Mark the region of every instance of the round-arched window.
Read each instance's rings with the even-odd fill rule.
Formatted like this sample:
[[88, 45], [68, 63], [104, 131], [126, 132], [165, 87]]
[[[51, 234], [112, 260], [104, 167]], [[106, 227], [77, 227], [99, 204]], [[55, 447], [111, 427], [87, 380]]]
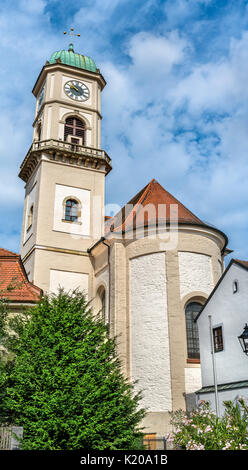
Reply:
[[74, 222], [78, 220], [79, 214], [79, 202], [71, 198], [69, 199], [67, 199], [65, 203], [65, 215], [64, 217], [66, 221]]
[[[68, 117], [65, 122], [64, 135], [64, 140], [67, 141], [67, 137], [70, 136], [68, 135], [73, 136], [74, 139], [79, 141], [80, 140], [75, 138], [80, 137], [82, 140], [82, 144], [85, 145], [85, 123], [76, 117]], [[75, 141], [74, 143], [80, 143]]]
[[101, 317], [104, 322], [106, 321], [106, 292], [104, 286], [100, 286], [98, 290], [97, 289], [96, 302], [96, 309], [97, 313], [99, 313]]
[[192, 302], [187, 305], [185, 310], [186, 324], [187, 346], [187, 352], [188, 358], [196, 359], [200, 359], [199, 339], [198, 328], [197, 324], [194, 320], [203, 306], [197, 302]]
[[106, 297], [105, 288], [102, 292], [100, 297], [101, 301], [101, 308], [102, 318], [105, 322], [106, 312]]

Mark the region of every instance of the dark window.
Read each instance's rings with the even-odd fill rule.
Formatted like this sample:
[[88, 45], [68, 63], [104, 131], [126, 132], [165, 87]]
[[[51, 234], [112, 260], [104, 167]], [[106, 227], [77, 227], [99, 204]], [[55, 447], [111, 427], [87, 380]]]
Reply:
[[77, 118], [75, 117], [70, 117], [66, 119], [64, 133], [64, 138], [65, 142], [67, 140], [67, 136], [70, 135], [76, 137], [81, 137], [83, 145], [84, 145], [85, 141], [85, 123]]
[[233, 284], [233, 293], [237, 293], [238, 291], [238, 281], [234, 281]]
[[31, 227], [33, 222], [33, 205], [32, 205], [29, 210], [28, 217], [28, 225], [27, 229], [28, 231]]
[[73, 222], [78, 220], [78, 203], [77, 201], [72, 199], [68, 199], [66, 202], [65, 207], [65, 220]]
[[37, 136], [39, 142], [41, 139], [41, 130], [42, 132], [41, 124], [39, 124], [37, 131]]
[[105, 322], [106, 310], [106, 298], [105, 289], [102, 293], [101, 298], [101, 307], [102, 305], [101, 312], [102, 310], [101, 314], [102, 312], [102, 318]]
[[186, 321], [187, 346], [187, 350], [188, 358], [196, 359], [200, 359], [199, 340], [198, 327], [196, 322], [194, 322], [195, 319], [202, 307], [202, 305], [196, 302], [191, 302], [193, 303], [188, 304], [185, 311]]
[[219, 327], [213, 328], [213, 337], [214, 347], [214, 351], [217, 352], [223, 351], [223, 339], [222, 328], [221, 326]]

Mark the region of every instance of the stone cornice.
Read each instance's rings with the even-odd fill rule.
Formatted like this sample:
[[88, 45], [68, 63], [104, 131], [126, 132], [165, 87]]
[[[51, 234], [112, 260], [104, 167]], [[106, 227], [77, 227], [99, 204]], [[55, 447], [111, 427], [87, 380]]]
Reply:
[[53, 139], [42, 141], [37, 141], [33, 142], [26, 156], [21, 165], [19, 176], [23, 181], [27, 182], [42, 159], [44, 154], [46, 156], [45, 160], [48, 160], [63, 164], [90, 169], [104, 171], [106, 175], [111, 171], [112, 167], [110, 158], [104, 150], [81, 146], [82, 145], [76, 145], [66, 142]]

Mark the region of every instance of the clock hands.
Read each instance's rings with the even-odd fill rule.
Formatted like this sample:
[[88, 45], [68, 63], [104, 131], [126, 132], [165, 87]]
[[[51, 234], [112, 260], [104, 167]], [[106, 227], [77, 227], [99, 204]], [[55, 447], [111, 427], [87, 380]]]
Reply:
[[89, 97], [89, 91], [87, 87], [87, 86], [80, 82], [74, 81], [71, 80], [64, 85], [64, 90], [67, 95], [72, 99], [80, 101], [84, 101], [88, 99]]
[[75, 89], [75, 91], [79, 92], [80, 90], [72, 84], [70, 84], [70, 88]]

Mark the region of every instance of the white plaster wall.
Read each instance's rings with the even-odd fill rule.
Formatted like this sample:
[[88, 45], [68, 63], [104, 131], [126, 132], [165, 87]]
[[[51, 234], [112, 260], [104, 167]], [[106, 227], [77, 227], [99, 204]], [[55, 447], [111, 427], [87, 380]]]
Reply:
[[[54, 220], [53, 229], [57, 231], [69, 233], [73, 235], [82, 235], [88, 237], [90, 236], [90, 191], [88, 190], [73, 187], [62, 185], [56, 184], [55, 195]], [[63, 201], [68, 197], [75, 197], [80, 201], [81, 205], [81, 216], [77, 223], [69, 223], [63, 221], [64, 215], [64, 208]]]
[[[230, 400], [236, 402], [238, 397], [243, 397], [247, 404], [248, 398], [248, 388], [240, 388], [236, 389], [223, 391], [219, 391], [218, 393], [218, 397], [219, 409], [221, 415], [223, 415], [225, 410], [224, 403], [224, 401], [228, 401]], [[215, 395], [214, 393], [203, 393], [201, 394], [197, 394], [197, 398], [200, 400], [204, 400], [210, 404], [210, 407], [213, 412], [216, 412]]]
[[201, 388], [202, 384], [201, 379], [201, 369], [199, 368], [187, 367], [189, 368], [185, 368], [185, 392], [186, 394], [193, 393]]
[[211, 261], [211, 257], [206, 255], [202, 254], [187, 252], [178, 252], [179, 262], [180, 288], [181, 298], [194, 291], [202, 291], [209, 295], [214, 286], [213, 282], [213, 278]]
[[81, 291], [85, 292], [86, 295], [88, 295], [88, 274], [63, 271], [51, 269], [50, 272], [50, 292], [57, 293], [59, 288], [60, 287], [64, 288], [67, 292], [71, 291], [75, 289], [79, 289]]
[[150, 411], [167, 411], [172, 409], [169, 342], [168, 333], [167, 298], [166, 283], [165, 253], [153, 253], [130, 260], [130, 301], [131, 345], [131, 374], [132, 380], [139, 380], [136, 390], [142, 390], [143, 396], [141, 404]]
[[[224, 350], [219, 352], [215, 353], [216, 366], [217, 372], [217, 380], [219, 384], [247, 380], [248, 362], [248, 357], [243, 353], [237, 337], [243, 332], [244, 325], [248, 322], [248, 271], [240, 266], [233, 264], [227, 272], [213, 295], [205, 307], [198, 320], [198, 325], [200, 344], [200, 351], [202, 375], [202, 386], [213, 385], [213, 374], [209, 326], [209, 320], [208, 316], [212, 315], [212, 327], [222, 326], [223, 332], [223, 336]], [[239, 285], [239, 291], [233, 295], [233, 281], [238, 279]]]
[[46, 139], [50, 139], [51, 137], [51, 131], [52, 115], [52, 110], [53, 110], [52, 106], [48, 106], [47, 113], [47, 124], [46, 135]]

